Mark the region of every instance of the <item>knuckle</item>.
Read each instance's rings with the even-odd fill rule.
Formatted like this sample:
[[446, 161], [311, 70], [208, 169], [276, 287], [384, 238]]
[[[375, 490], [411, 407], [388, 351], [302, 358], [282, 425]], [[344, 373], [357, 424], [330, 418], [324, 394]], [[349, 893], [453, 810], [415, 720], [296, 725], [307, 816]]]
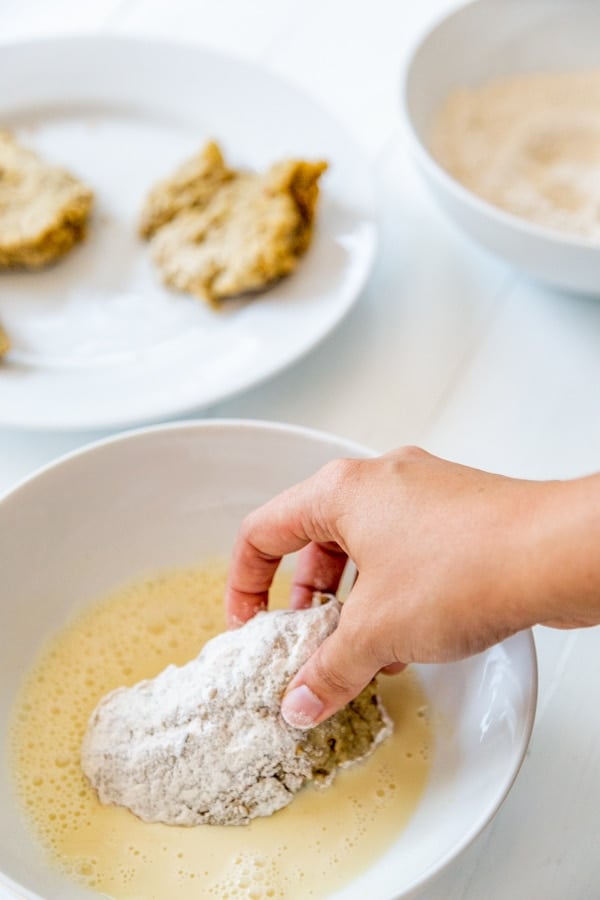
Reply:
[[337, 458], [327, 463], [321, 470], [321, 478], [324, 485], [334, 490], [345, 485], [355, 477], [359, 461], [355, 459], [345, 458]]
[[333, 510], [339, 509], [340, 501], [347, 496], [350, 487], [355, 481], [358, 475], [359, 461], [354, 459], [338, 458], [327, 463], [319, 472], [314, 485], [318, 500], [326, 502], [327, 506]]
[[330, 532], [330, 537], [339, 541], [341, 537], [340, 532], [340, 523], [354, 494], [357, 481], [360, 477], [362, 461], [357, 459], [345, 458], [339, 458], [328, 463], [320, 470], [319, 475], [314, 484], [314, 503], [315, 519], [323, 532]]
[[336, 665], [332, 665], [324, 656], [323, 652], [317, 652], [314, 661], [314, 666], [313, 670], [315, 679], [327, 689], [328, 693], [345, 696], [353, 691], [353, 686], [351, 677], [345, 673]]
[[249, 553], [262, 559], [272, 559], [271, 555], [263, 548], [264, 540], [264, 521], [263, 508], [259, 508], [246, 515], [239, 528], [235, 546], [244, 553]]
[[238, 534], [240, 539], [246, 543], [253, 544], [253, 540], [257, 529], [258, 519], [256, 510], [255, 510], [245, 516], [239, 528]]
[[379, 667], [390, 655], [388, 650], [389, 644], [389, 634], [386, 630], [382, 630], [378, 627], [365, 623], [346, 630], [346, 639], [355, 657], [359, 658], [363, 661], [367, 661], [374, 667]]
[[403, 463], [419, 462], [426, 458], [429, 455], [426, 451], [419, 447], [414, 445], [406, 445], [393, 452], [396, 460]]
[[369, 604], [366, 597], [352, 593], [344, 603], [339, 628], [343, 629], [343, 641], [352, 657], [359, 662], [361, 667], [369, 667], [374, 670], [394, 659], [393, 643], [397, 630], [393, 620], [385, 609], [385, 604]]

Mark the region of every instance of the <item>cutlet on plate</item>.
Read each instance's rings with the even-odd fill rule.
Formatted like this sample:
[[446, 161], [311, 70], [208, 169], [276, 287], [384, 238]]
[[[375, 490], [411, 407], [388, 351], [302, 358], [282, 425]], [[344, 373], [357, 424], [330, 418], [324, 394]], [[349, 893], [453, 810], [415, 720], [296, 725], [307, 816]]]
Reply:
[[0, 269], [20, 268], [37, 269], [55, 261], [65, 254], [84, 237], [89, 214], [93, 201], [93, 192], [78, 179], [63, 169], [47, 163], [31, 150], [20, 145], [9, 131], [0, 131]]
[[161, 182], [152, 190], [143, 209], [140, 226], [141, 234], [151, 239], [152, 256], [166, 285], [217, 304], [226, 298], [259, 291], [294, 271], [311, 241], [319, 191], [318, 180], [327, 167], [324, 161], [313, 162], [291, 159], [275, 163], [265, 174], [229, 169], [217, 144], [209, 142], [200, 154], [183, 164], [172, 177]]

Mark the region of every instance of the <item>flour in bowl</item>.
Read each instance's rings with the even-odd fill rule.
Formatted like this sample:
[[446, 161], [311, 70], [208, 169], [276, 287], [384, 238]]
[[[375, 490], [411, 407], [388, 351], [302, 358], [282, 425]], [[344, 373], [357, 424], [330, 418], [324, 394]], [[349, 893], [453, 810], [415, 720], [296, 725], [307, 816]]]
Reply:
[[431, 150], [442, 166], [464, 186], [497, 207], [541, 225], [600, 243], [600, 71], [525, 75], [493, 81], [480, 87], [455, 90], [449, 95], [434, 121], [431, 138]]
[[308, 610], [261, 613], [240, 629], [219, 635], [207, 643], [198, 657], [182, 667], [170, 666], [153, 679], [116, 690], [104, 697], [93, 712], [82, 747], [82, 768], [103, 802], [125, 806], [145, 821], [179, 825], [214, 824], [243, 825], [256, 816], [267, 816], [287, 805], [306, 782], [330, 784], [337, 769], [367, 757], [391, 732], [391, 723], [377, 695], [374, 681], [342, 711], [307, 733], [287, 726], [280, 714], [281, 698], [291, 678], [337, 625], [341, 607], [334, 599]]

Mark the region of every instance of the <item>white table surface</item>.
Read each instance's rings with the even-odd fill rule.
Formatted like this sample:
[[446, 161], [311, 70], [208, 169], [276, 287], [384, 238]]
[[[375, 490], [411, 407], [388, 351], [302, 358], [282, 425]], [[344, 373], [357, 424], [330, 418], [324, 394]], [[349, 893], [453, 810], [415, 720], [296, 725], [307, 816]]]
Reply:
[[[557, 293], [535, 284], [473, 246], [447, 222], [422, 187], [406, 153], [397, 112], [398, 74], [417, 33], [448, 6], [448, 0], [251, 0], [0, 0], [0, 40], [86, 31], [150, 35], [198, 42], [253, 59], [300, 84], [344, 121], [371, 158], [377, 183], [381, 244], [375, 271], [358, 305], [336, 333], [307, 358], [271, 382], [207, 411], [204, 415], [282, 420], [328, 430], [382, 450], [413, 442], [449, 458], [512, 475], [535, 478], [572, 476], [600, 469], [600, 302]], [[486, 832], [419, 897], [432, 900], [599, 900], [600, 888], [600, 629], [566, 633], [539, 629], [536, 636], [540, 666], [539, 708], [530, 750], [513, 790]], [[0, 493], [38, 467], [100, 435], [0, 432]]]

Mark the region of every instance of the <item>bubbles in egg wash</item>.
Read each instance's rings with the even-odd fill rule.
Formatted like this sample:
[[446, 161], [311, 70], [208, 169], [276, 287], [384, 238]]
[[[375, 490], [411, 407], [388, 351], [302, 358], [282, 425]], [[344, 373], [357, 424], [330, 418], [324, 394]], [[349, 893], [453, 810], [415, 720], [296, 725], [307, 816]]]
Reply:
[[[396, 725], [394, 734], [363, 764], [341, 771], [329, 789], [305, 788], [289, 806], [267, 819], [255, 819], [248, 826], [187, 828], [144, 823], [122, 807], [102, 806], [80, 769], [79, 751], [89, 717], [100, 698], [112, 689], [153, 677], [171, 663], [181, 665], [197, 655], [205, 642], [225, 628], [222, 598], [226, 579], [226, 565], [217, 562], [199, 569], [176, 571], [125, 588], [91, 606], [48, 642], [25, 680], [14, 710], [9, 739], [16, 788], [33, 835], [45, 846], [52, 863], [68, 877], [117, 900], [143, 896], [147, 900], [185, 900], [202, 896], [224, 900], [261, 900], [324, 897], [366, 869], [399, 834], [417, 804], [427, 779], [433, 738], [427, 702], [419, 682], [411, 672], [380, 680], [382, 699]], [[276, 584], [273, 599], [276, 606], [286, 606], [291, 579], [284, 573]]]

